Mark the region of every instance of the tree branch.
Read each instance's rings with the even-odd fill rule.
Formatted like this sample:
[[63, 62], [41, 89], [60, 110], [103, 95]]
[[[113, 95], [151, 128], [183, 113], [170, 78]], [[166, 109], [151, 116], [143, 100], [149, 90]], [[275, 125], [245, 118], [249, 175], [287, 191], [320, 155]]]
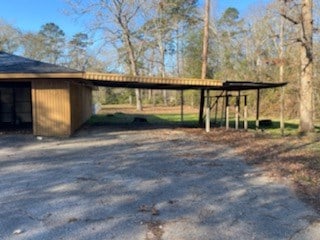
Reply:
[[296, 25], [300, 23], [300, 22], [286, 15], [287, 14], [280, 13], [281, 16], [292, 23]]

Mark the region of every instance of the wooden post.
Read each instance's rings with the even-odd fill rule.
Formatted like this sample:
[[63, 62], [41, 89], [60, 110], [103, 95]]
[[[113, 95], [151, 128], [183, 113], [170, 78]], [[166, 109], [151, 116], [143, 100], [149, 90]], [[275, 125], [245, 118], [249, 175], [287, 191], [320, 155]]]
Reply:
[[247, 117], [248, 119], [247, 104], [247, 95], [245, 95], [244, 98], [244, 129], [247, 130], [248, 128], [248, 121]]
[[181, 97], [180, 95], [181, 99], [181, 121], [183, 124], [184, 120], [184, 93], [182, 89], [181, 92]]
[[256, 114], [256, 130], [259, 129], [259, 119], [260, 103], [260, 89], [257, 89], [257, 99]]
[[210, 132], [210, 90], [206, 90], [206, 131], [207, 133]]
[[228, 131], [229, 127], [229, 98], [227, 94], [226, 96], [226, 128]]
[[285, 107], [284, 100], [284, 96], [285, 92], [284, 91], [284, 87], [281, 87], [281, 95], [280, 99], [281, 103], [280, 110], [280, 127], [281, 135], [284, 136], [285, 125], [284, 120], [284, 111]]
[[238, 130], [239, 128], [239, 101], [240, 103], [239, 97], [236, 97], [236, 101], [235, 114], [235, 129]]

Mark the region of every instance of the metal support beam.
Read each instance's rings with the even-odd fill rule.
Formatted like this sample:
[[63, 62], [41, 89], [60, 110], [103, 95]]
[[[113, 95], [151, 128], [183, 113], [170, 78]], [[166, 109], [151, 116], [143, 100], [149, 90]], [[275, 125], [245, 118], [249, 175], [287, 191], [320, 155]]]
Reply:
[[198, 122], [201, 127], [203, 127], [203, 111], [205, 99], [203, 98], [205, 98], [204, 94], [205, 90], [201, 89], [200, 92], [200, 99], [199, 114], [199, 118]]

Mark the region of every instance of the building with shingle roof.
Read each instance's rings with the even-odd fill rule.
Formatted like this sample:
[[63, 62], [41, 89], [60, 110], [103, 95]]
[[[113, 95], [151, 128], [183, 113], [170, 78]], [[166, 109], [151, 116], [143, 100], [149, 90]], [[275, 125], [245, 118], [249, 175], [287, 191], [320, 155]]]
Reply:
[[0, 52], [0, 126], [6, 128], [15, 128], [28, 126], [32, 127], [33, 134], [43, 136], [69, 136], [87, 120], [91, 115], [92, 91], [92, 86], [82, 80], [83, 73], [79, 71], [56, 65], [30, 59], [3, 52]]

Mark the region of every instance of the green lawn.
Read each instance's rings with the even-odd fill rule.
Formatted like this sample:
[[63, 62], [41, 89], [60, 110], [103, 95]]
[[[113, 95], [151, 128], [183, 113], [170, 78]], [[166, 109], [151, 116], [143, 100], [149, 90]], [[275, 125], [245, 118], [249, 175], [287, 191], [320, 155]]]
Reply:
[[[141, 124], [156, 125], [166, 125], [171, 126], [176, 125], [187, 126], [191, 126], [198, 127], [198, 114], [193, 113], [191, 114], [184, 114], [183, 118], [183, 122], [181, 122], [181, 115], [176, 113], [164, 114], [130, 114], [119, 112], [112, 114], [99, 114], [92, 116], [88, 123], [91, 125], [127, 125], [134, 124], [134, 119], [138, 117], [139, 118], [145, 118], [148, 122]], [[270, 126], [260, 126], [259, 131], [263, 131], [272, 135], [281, 135], [280, 128], [280, 121], [275, 118]], [[298, 120], [291, 120], [285, 122], [285, 129], [284, 131], [285, 135], [297, 135], [299, 130], [299, 124]], [[248, 128], [252, 130], [256, 130], [255, 124], [255, 120], [251, 119], [248, 122]], [[212, 127], [225, 127], [225, 122], [216, 121], [218, 122], [214, 123], [212, 119]], [[234, 119], [230, 119], [230, 128], [234, 128], [235, 124]], [[320, 132], [320, 128], [318, 124], [315, 128], [316, 132]], [[243, 128], [243, 121], [240, 121], [240, 128]]]
[[148, 122], [145, 124], [156, 125], [176, 125], [181, 124], [185, 125], [196, 126], [198, 122], [198, 118], [197, 114], [185, 114], [183, 117], [183, 122], [181, 122], [181, 118], [180, 114], [147, 114], [149, 115], [143, 114], [128, 114], [119, 112], [112, 114], [99, 114], [92, 116], [90, 120], [89, 119], [89, 124], [94, 125], [111, 124], [109, 125], [118, 124], [126, 125], [133, 124], [135, 118], [145, 118]]

